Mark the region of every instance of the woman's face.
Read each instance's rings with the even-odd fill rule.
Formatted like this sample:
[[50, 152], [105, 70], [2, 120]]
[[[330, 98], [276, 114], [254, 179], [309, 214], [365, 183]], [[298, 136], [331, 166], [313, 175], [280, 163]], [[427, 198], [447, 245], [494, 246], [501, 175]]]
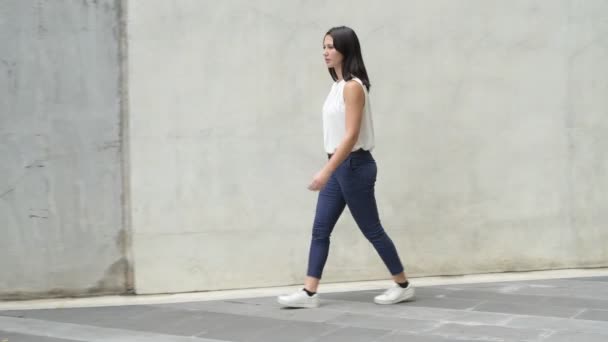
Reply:
[[324, 36], [323, 49], [323, 54], [326, 64], [328, 68], [333, 68], [341, 66], [343, 61], [344, 57], [340, 52], [336, 50], [333, 44], [333, 38], [329, 35]]

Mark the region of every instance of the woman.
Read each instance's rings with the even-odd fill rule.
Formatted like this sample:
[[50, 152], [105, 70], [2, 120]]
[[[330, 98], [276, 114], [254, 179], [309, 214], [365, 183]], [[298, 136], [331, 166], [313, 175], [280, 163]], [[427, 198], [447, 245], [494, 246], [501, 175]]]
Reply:
[[380, 222], [374, 194], [374, 187], [377, 171], [375, 161], [370, 152], [374, 146], [374, 132], [368, 92], [371, 85], [363, 62], [359, 41], [355, 33], [351, 28], [342, 26], [330, 29], [325, 35], [323, 45], [323, 54], [331, 76], [335, 81], [323, 106], [324, 147], [328, 155], [328, 162], [314, 177], [308, 188], [312, 191], [320, 191], [314, 220], [307, 275], [303, 289], [289, 295], [279, 296], [278, 302], [284, 306], [310, 308], [320, 306], [317, 290], [328, 255], [331, 233], [346, 204], [365, 238], [371, 242], [390, 272], [396, 284], [373, 300], [378, 304], [393, 304], [411, 299], [414, 295], [414, 288], [409, 283], [394, 244], [384, 230]]

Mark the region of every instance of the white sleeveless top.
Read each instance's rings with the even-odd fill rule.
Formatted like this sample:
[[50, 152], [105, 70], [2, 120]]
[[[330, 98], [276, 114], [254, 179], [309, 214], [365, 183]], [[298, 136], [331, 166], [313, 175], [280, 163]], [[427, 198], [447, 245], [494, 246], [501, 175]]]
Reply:
[[[324, 103], [322, 112], [323, 116], [324, 146], [326, 152], [332, 154], [334, 153], [337, 147], [341, 142], [346, 132], [345, 115], [345, 103], [343, 95], [344, 88], [346, 81], [342, 80], [334, 83]], [[353, 77], [353, 80], [360, 84], [363, 88], [365, 95], [365, 99], [359, 135], [357, 141], [353, 147], [352, 151], [360, 149], [371, 151], [374, 147], [374, 134], [371, 108], [368, 91], [360, 79]]]

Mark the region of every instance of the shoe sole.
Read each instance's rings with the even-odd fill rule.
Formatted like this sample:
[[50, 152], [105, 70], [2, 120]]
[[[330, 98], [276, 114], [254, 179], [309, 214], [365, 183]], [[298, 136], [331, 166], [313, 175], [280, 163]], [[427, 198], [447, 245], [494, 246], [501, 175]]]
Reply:
[[411, 301], [413, 300], [413, 296], [409, 298], [399, 300], [391, 301], [374, 300], [375, 303], [381, 305], [385, 305], [398, 304], [398, 303]]
[[305, 303], [299, 304], [290, 304], [286, 302], [281, 301], [281, 299], [278, 299], [277, 302], [282, 305], [286, 307], [293, 308], [318, 308], [320, 305], [320, 303], [315, 303], [303, 304]]

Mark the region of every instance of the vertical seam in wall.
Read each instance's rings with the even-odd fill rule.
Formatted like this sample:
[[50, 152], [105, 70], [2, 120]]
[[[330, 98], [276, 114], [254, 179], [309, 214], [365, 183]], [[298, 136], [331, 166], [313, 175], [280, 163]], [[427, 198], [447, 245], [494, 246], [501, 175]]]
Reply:
[[129, 111], [128, 54], [128, 0], [116, 0], [119, 28], [119, 81], [120, 115], [120, 135], [122, 143], [121, 155], [122, 193], [121, 200], [123, 232], [124, 231], [123, 255], [127, 261], [125, 271], [125, 288], [127, 293], [135, 293], [134, 269], [134, 265], [132, 245], [132, 240], [130, 176], [130, 172]]
[[[566, 45], [570, 54], [567, 58], [566, 71], [566, 110], [565, 123], [567, 138], [567, 159], [566, 163], [567, 171], [567, 199], [568, 227], [570, 232], [574, 232], [576, 225], [574, 214], [575, 213], [574, 186], [575, 179], [574, 162], [575, 145], [574, 138], [574, 113], [572, 100], [573, 92], [572, 84], [573, 80], [572, 74], [573, 72], [573, 63], [575, 54], [569, 49], [575, 45], [571, 43], [571, 15], [573, 8], [573, 1], [568, 1], [568, 7], [566, 23], [567, 27], [566, 34]], [[576, 252], [578, 259], [578, 250]], [[576, 264], [579, 264], [577, 259]]]

